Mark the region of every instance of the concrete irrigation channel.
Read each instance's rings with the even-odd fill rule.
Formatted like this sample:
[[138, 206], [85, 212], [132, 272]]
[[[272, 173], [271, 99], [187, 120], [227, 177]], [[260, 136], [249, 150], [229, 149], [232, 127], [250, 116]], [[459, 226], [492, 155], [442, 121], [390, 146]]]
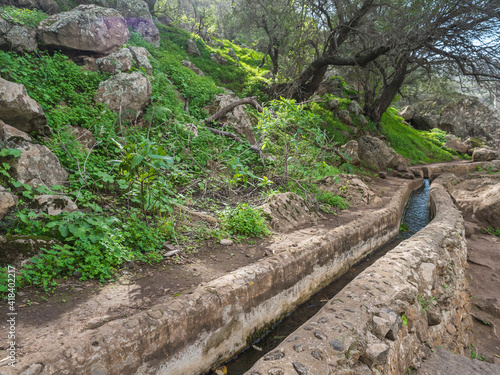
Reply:
[[[202, 374], [229, 360], [246, 347], [261, 332], [268, 328], [399, 233], [400, 221], [410, 194], [422, 186], [422, 179], [403, 181], [386, 206], [339, 227], [302, 238], [294, 247], [279, 249], [270, 257], [239, 269], [194, 289], [191, 293], [174, 298], [164, 298], [151, 308], [124, 319], [114, 320], [93, 329], [66, 337], [58, 348], [28, 354], [21, 359], [15, 370], [2, 367], [6, 374], [152, 374], [179, 375]], [[426, 228], [388, 253], [349, 284], [332, 300], [328, 302], [314, 319], [270, 353], [254, 366], [249, 373], [263, 375], [276, 368], [276, 374], [296, 374], [310, 366], [309, 374], [352, 373], [352, 369], [381, 368], [380, 373], [395, 374], [407, 368], [424, 355], [425, 343], [452, 343], [458, 351], [467, 341], [466, 333], [468, 325], [466, 283], [463, 273], [466, 255], [462, 218], [438, 180], [431, 188], [431, 207], [436, 217]], [[438, 311], [422, 314], [419, 304], [439, 300]], [[421, 175], [436, 176], [440, 173], [439, 167], [428, 167]], [[298, 351], [292, 347], [299, 344], [308, 350]], [[468, 169], [482, 163], [469, 163]], [[321, 345], [313, 350], [311, 345]], [[310, 341], [312, 335], [317, 342]]]

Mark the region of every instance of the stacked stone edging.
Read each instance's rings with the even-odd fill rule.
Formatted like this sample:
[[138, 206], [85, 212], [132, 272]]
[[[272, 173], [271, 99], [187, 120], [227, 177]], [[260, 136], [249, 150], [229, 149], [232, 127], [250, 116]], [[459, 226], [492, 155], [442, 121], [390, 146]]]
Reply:
[[75, 337], [67, 337], [58, 349], [51, 346], [44, 352], [28, 355], [20, 360], [16, 367], [30, 374], [152, 374], [185, 375], [204, 373], [207, 369], [230, 358], [247, 345], [246, 339], [257, 330], [267, 326], [273, 321], [280, 318], [397, 234], [403, 210], [411, 192], [422, 185], [422, 180], [406, 181], [393, 197], [388, 206], [338, 228], [303, 240], [297, 247], [287, 248], [269, 258], [239, 269], [198, 288], [192, 293], [174, 298], [165, 296], [152, 308], [128, 318], [113, 321], [95, 329], [85, 331]]
[[469, 314], [470, 300], [465, 273], [467, 253], [463, 218], [437, 177], [431, 188], [431, 208], [435, 216], [431, 223], [412, 237], [399, 245], [364, 271], [321, 309], [317, 314], [283, 341], [276, 349], [263, 357], [245, 374], [252, 375], [289, 375], [306, 374], [310, 375], [337, 374], [405, 374], [410, 367], [418, 367], [420, 362], [430, 351], [430, 347], [441, 346], [461, 354], [468, 343], [472, 322]]
[[441, 163], [433, 164], [417, 167], [411, 167], [410, 169], [418, 174], [423, 176], [424, 178], [428, 178], [432, 180], [441, 174], [446, 173], [452, 173], [456, 175], [466, 174], [477, 171], [478, 167], [481, 168], [488, 168], [488, 166], [495, 166], [497, 169], [500, 162], [500, 160], [494, 160], [492, 161], [474, 162], [452, 163]]

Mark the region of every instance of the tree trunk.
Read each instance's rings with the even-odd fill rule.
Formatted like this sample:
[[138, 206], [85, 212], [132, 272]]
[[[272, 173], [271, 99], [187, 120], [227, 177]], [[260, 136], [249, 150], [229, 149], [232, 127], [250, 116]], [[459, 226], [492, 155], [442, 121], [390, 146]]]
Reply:
[[395, 97], [403, 83], [407, 73], [408, 61], [406, 56], [403, 56], [397, 64], [395, 73], [390, 82], [386, 85], [383, 88], [372, 103], [366, 103], [364, 109], [367, 114], [373, 122], [377, 123], [380, 121], [383, 114], [392, 103]]
[[155, 11], [155, 4], [157, 0], [144, 0], [144, 1], [148, 6], [149, 10], [152, 15], [154, 15]]

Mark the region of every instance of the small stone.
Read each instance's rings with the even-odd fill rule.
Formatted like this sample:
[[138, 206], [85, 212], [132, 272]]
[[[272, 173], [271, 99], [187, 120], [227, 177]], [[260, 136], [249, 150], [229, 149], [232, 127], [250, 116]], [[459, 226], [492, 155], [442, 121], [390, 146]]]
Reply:
[[76, 278], [80, 279], [78, 278], [82, 277], [82, 273], [79, 271], [74, 271], [72, 275]]
[[299, 375], [307, 375], [308, 373], [307, 369], [305, 367], [302, 363], [298, 362], [294, 362], [292, 363], [294, 367], [294, 368]]
[[344, 350], [344, 343], [343, 343], [340, 341], [335, 339], [330, 342], [330, 346], [331, 346], [333, 350], [340, 352]]
[[229, 239], [222, 239], [220, 242], [220, 244], [225, 246], [229, 246], [233, 244], [233, 241]]
[[295, 344], [293, 347], [293, 348], [296, 352], [300, 352], [299, 353], [303, 351], [304, 349], [302, 344]]
[[319, 350], [315, 350], [311, 352], [312, 357], [318, 360], [322, 360], [323, 358], [322, 354]]
[[319, 319], [318, 322], [319, 323], [321, 324], [329, 322], [328, 321], [328, 319], [323, 317], [324, 318]]
[[350, 329], [350, 331], [353, 327], [351, 323], [347, 322], [342, 322], [342, 326], [346, 328], [346, 329]]
[[373, 365], [385, 363], [390, 349], [388, 345], [381, 341], [379, 342], [373, 343], [368, 346], [366, 350], [366, 357], [361, 358], [361, 361], [368, 365], [370, 367], [374, 366]]
[[171, 251], [164, 253], [164, 257], [171, 257], [179, 253], [182, 250], [174, 250], [172, 251]]
[[[268, 375], [284, 375], [284, 371], [282, 369], [278, 368], [272, 368], [268, 370]], [[258, 374], [259, 375], [258, 373], [251, 373], [250, 375], [254, 374]]]
[[305, 329], [303, 330], [310, 331], [314, 329], [314, 326], [311, 325], [309, 325], [303, 328]]
[[456, 333], [456, 329], [454, 325], [451, 323], [450, 323], [446, 325], [446, 328], [448, 332], [452, 335], [454, 335]]
[[177, 249], [176, 248], [175, 245], [171, 244], [165, 242], [163, 245], [164, 248], [169, 251], [173, 251]]
[[326, 334], [325, 336], [322, 332], [316, 331], [315, 333], [314, 331], [314, 336], [319, 339], [322, 340], [327, 339]]
[[299, 339], [299, 336], [297, 335], [292, 336], [289, 340], [288, 338], [288, 342], [290, 342], [295, 341]]
[[264, 356], [263, 359], [265, 361], [272, 361], [280, 359], [284, 357], [284, 352], [281, 350], [278, 350], [271, 352]]

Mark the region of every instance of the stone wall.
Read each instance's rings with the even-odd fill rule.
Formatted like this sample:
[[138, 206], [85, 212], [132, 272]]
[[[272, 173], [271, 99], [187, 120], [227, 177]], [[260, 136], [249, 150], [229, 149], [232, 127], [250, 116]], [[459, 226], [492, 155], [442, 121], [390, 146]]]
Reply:
[[237, 270], [196, 289], [193, 293], [175, 298], [166, 297], [153, 308], [124, 319], [109, 322], [95, 329], [85, 331], [74, 337], [66, 337], [58, 348], [49, 347], [47, 351], [29, 355], [21, 359], [17, 368], [32, 374], [144, 374], [160, 374], [177, 375], [198, 374], [229, 359], [247, 345], [247, 339], [258, 330], [264, 328], [296, 307], [398, 233], [402, 213], [411, 192], [421, 186], [422, 180], [404, 181], [387, 207], [370, 213], [346, 225], [305, 238], [295, 246], [277, 251], [275, 255], [251, 265]]
[[418, 368], [420, 362], [430, 351], [431, 347], [440, 346], [461, 354], [467, 344], [472, 322], [469, 314], [470, 300], [464, 270], [466, 265], [467, 253], [463, 219], [438, 177], [431, 186], [431, 210], [435, 216], [429, 225], [409, 239], [403, 242], [363, 272], [330, 301], [312, 318], [283, 341], [274, 351], [267, 354], [248, 371], [247, 375], [360, 374], [405, 374], [410, 367]]
[[415, 174], [421, 176], [425, 178], [433, 179], [441, 174], [446, 173], [452, 173], [456, 175], [466, 174], [477, 171], [479, 168], [486, 169], [490, 166], [498, 168], [499, 160], [493, 160], [495, 161], [473, 162], [467, 161], [463, 162], [453, 163], [439, 163], [422, 166], [409, 167]]

